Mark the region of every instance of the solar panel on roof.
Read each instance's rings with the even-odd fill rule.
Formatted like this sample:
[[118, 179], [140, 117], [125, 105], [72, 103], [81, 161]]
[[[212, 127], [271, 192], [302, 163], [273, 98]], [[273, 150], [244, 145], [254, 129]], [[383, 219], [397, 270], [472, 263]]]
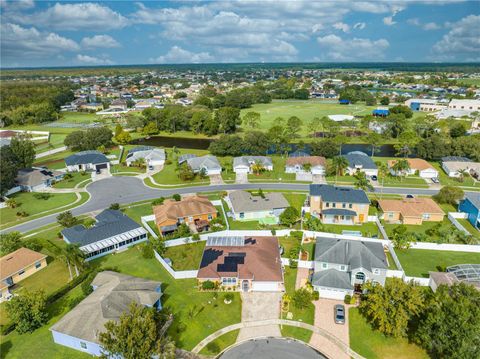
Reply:
[[244, 237], [236, 236], [229, 236], [221, 237], [223, 236], [219, 236], [217, 237], [208, 237], [207, 240], [207, 246], [244, 246], [245, 242]]

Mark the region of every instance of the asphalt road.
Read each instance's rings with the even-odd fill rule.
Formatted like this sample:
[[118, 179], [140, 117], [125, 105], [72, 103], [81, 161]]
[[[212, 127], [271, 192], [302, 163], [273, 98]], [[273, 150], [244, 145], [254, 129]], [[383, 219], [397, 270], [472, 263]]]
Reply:
[[[158, 198], [171, 196], [176, 193], [181, 194], [199, 192], [211, 192], [231, 190], [263, 189], [268, 190], [309, 191], [309, 184], [285, 183], [228, 184], [205, 186], [198, 186], [168, 189], [156, 189], [145, 186], [143, 182], [138, 178], [126, 176], [113, 176], [89, 184], [86, 189], [90, 194], [90, 200], [70, 212], [76, 216], [104, 209], [109, 207], [111, 203], [116, 203], [125, 204]], [[4, 230], [2, 233], [14, 231], [29, 232], [49, 224], [55, 223], [57, 214], [53, 214], [47, 216], [32, 220]], [[436, 194], [438, 190], [422, 189], [383, 188], [382, 193], [389, 194], [398, 194], [431, 195]], [[382, 190], [376, 189], [376, 193]]]
[[325, 357], [311, 348], [301, 343], [292, 340], [284, 339], [259, 339], [246, 342], [232, 348], [220, 356], [221, 359], [242, 359], [246, 358], [271, 359], [326, 359]]

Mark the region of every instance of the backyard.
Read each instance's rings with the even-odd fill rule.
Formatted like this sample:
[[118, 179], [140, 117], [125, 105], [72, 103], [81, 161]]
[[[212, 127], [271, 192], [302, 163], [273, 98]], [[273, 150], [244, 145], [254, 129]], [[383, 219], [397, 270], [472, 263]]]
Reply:
[[[443, 233], [453, 231], [457, 229], [454, 226], [446, 216], [443, 221], [439, 222], [429, 221], [425, 221], [420, 225], [405, 225], [408, 232], [413, 232], [420, 236], [424, 236], [424, 239], [421, 241], [432, 242], [436, 242], [441, 243], [446, 240]], [[397, 224], [393, 224], [385, 223], [382, 219], [382, 225], [383, 225], [388, 236], [391, 237], [393, 233], [394, 229], [401, 225]]]
[[201, 260], [205, 246], [206, 242], [204, 241], [199, 242], [176, 246], [171, 247], [167, 247], [163, 255], [163, 258], [169, 258], [172, 262], [172, 266], [175, 271], [191, 270], [195, 270], [199, 269]]
[[397, 250], [395, 251], [407, 276], [411, 276], [428, 278], [428, 272], [433, 271], [444, 270], [446, 267], [458, 264], [480, 264], [480, 253], [448, 251], [417, 249], [409, 249], [407, 250]]
[[383, 238], [375, 222], [367, 222], [357, 225], [347, 225], [327, 224], [323, 224], [323, 231], [338, 234], [342, 234], [342, 231], [357, 231], [361, 232], [362, 236], [367, 237], [372, 237], [376, 236], [379, 238]]

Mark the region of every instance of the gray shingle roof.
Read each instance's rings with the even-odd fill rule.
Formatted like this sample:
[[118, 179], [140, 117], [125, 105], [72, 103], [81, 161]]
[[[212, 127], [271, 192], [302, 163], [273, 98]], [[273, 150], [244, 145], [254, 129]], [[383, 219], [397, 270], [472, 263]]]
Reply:
[[206, 156], [191, 158], [187, 159], [187, 162], [190, 167], [193, 171], [199, 171], [203, 168], [206, 168], [208, 170], [221, 169], [221, 166], [216, 157], [211, 155], [204, 155]]
[[467, 199], [474, 205], [478, 208], [480, 209], [480, 193], [476, 193], [468, 192], [467, 194], [466, 192], [465, 198]]
[[273, 163], [271, 158], [266, 156], [243, 156], [239, 157], [235, 157], [233, 161], [233, 166], [234, 168], [240, 165], [246, 166], [248, 167], [252, 164], [256, 162], [261, 163], [264, 167], [273, 166]]
[[78, 225], [65, 229], [61, 231], [62, 235], [71, 243], [78, 244], [82, 246], [97, 242], [138, 228], [143, 228], [143, 227], [121, 212], [116, 210], [106, 209], [95, 217], [97, 221], [93, 227], [87, 229], [84, 225]]
[[369, 204], [370, 202], [365, 192], [362, 190], [345, 187], [337, 187], [332, 185], [316, 184], [310, 184], [310, 196], [321, 196], [323, 201], [328, 202], [356, 203], [363, 204]]
[[347, 272], [339, 271], [335, 269], [326, 269], [328, 270], [319, 271], [314, 273], [312, 279], [312, 285], [317, 286], [335, 288], [352, 290], [353, 288], [350, 281], [350, 274]]
[[344, 156], [347, 160], [349, 163], [349, 167], [352, 168], [360, 167], [364, 169], [376, 169], [377, 167], [372, 159], [367, 155], [362, 153], [362, 154], [355, 152], [351, 152]]
[[351, 269], [364, 268], [370, 271], [374, 268], [381, 268], [385, 269], [388, 267], [382, 243], [369, 242], [365, 241], [340, 239], [321, 237], [316, 237], [315, 257], [315, 261], [347, 265], [351, 267]]
[[35, 186], [40, 185], [44, 183], [49, 180], [53, 180], [64, 175], [64, 172], [54, 170], [50, 170], [42, 168], [25, 168], [27, 169], [22, 169], [18, 171], [15, 181], [16, 184], [22, 186]]
[[152, 306], [159, 301], [162, 295], [161, 290], [161, 283], [147, 279], [135, 277], [109, 271], [105, 271], [97, 274], [91, 285], [97, 288], [69, 312], [61, 319], [50, 328], [50, 330], [69, 335], [81, 339], [92, 342], [99, 343], [98, 337], [98, 333], [105, 330], [104, 324], [110, 320], [118, 320], [123, 312], [126, 312], [131, 302], [135, 302], [144, 306]]
[[74, 154], [65, 158], [65, 162], [67, 166], [73, 165], [86, 164], [92, 163], [93, 164], [107, 163], [109, 161], [105, 155], [98, 151], [83, 151]]
[[355, 211], [346, 209], [336, 208], [331, 208], [329, 209], [323, 210], [322, 213], [324, 215], [341, 215], [352, 216], [356, 216], [357, 214]]
[[236, 213], [245, 212], [251, 212], [262, 211], [285, 208], [289, 207], [289, 203], [281, 193], [275, 192], [265, 194], [265, 198], [258, 196], [253, 196], [248, 192], [239, 190], [231, 192], [228, 196], [233, 208]]
[[441, 160], [443, 162], [472, 162], [471, 160], [465, 157], [457, 156], [445, 156], [447, 157], [442, 157]]
[[127, 162], [132, 162], [138, 159], [142, 158], [147, 160], [158, 161], [165, 160], [165, 151], [164, 149], [146, 146], [137, 147], [128, 151], [126, 158]]

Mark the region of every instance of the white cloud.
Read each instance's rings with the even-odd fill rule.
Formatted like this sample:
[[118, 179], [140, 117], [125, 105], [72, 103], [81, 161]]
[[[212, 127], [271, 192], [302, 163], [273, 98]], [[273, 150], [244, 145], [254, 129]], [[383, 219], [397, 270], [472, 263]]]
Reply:
[[433, 46], [432, 51], [438, 59], [453, 59], [474, 58], [478, 58], [480, 53], [480, 15], [470, 15], [457, 22], [449, 25], [451, 26], [451, 30], [442, 37], [443, 38]]
[[442, 27], [434, 22], [430, 22], [423, 25], [423, 29], [428, 31], [431, 30], [438, 30]]
[[358, 60], [364, 60], [375, 61], [384, 57], [384, 52], [389, 46], [389, 42], [385, 39], [372, 40], [365, 38], [359, 38], [345, 39], [335, 35], [331, 34], [323, 37], [318, 37], [317, 42], [320, 46], [321, 50], [325, 50], [325, 55], [319, 57], [325, 60], [335, 60], [339, 61]]
[[4, 9], [15, 10], [21, 10], [33, 8], [35, 4], [33, 0], [21, 0], [13, 1], [1, 0], [0, 3], [0, 8]]
[[95, 57], [87, 55], [77, 54], [76, 59], [79, 63], [89, 65], [112, 65], [113, 63], [110, 59], [106, 58]]
[[340, 30], [346, 33], [348, 33], [350, 29], [350, 27], [349, 25], [342, 22], [338, 22], [334, 24], [333, 23], [333, 28]]
[[95, 29], [105, 30], [122, 28], [128, 24], [128, 19], [106, 6], [96, 3], [58, 3], [43, 11], [31, 14], [21, 15], [17, 14], [14, 18], [16, 21], [25, 24], [33, 24], [39, 27], [46, 27], [59, 30], [97, 30]]
[[65, 51], [75, 51], [79, 50], [79, 46], [76, 42], [72, 40], [52, 32], [42, 32], [33, 27], [29, 28], [25, 28], [19, 25], [8, 23], [2, 23], [1, 28], [1, 46], [2, 60], [10, 61], [10, 59], [23, 60], [27, 60], [31, 58], [47, 58]]
[[82, 39], [81, 44], [83, 47], [90, 48], [116, 48], [122, 46], [115, 39], [108, 35], [96, 35], [92, 37], [86, 37]]
[[364, 22], [360, 22], [356, 23], [353, 27], [355, 29], [362, 30], [366, 27], [366, 23]]
[[173, 46], [167, 54], [158, 57], [150, 59], [150, 62], [155, 63], [199, 63], [212, 62], [213, 58], [208, 52], [204, 52], [196, 53], [185, 50], [178, 46]]
[[404, 7], [400, 6], [393, 6], [393, 8], [392, 15], [383, 18], [383, 23], [388, 26], [391, 26], [397, 23], [394, 21], [394, 17], [401, 11], [404, 10]]

